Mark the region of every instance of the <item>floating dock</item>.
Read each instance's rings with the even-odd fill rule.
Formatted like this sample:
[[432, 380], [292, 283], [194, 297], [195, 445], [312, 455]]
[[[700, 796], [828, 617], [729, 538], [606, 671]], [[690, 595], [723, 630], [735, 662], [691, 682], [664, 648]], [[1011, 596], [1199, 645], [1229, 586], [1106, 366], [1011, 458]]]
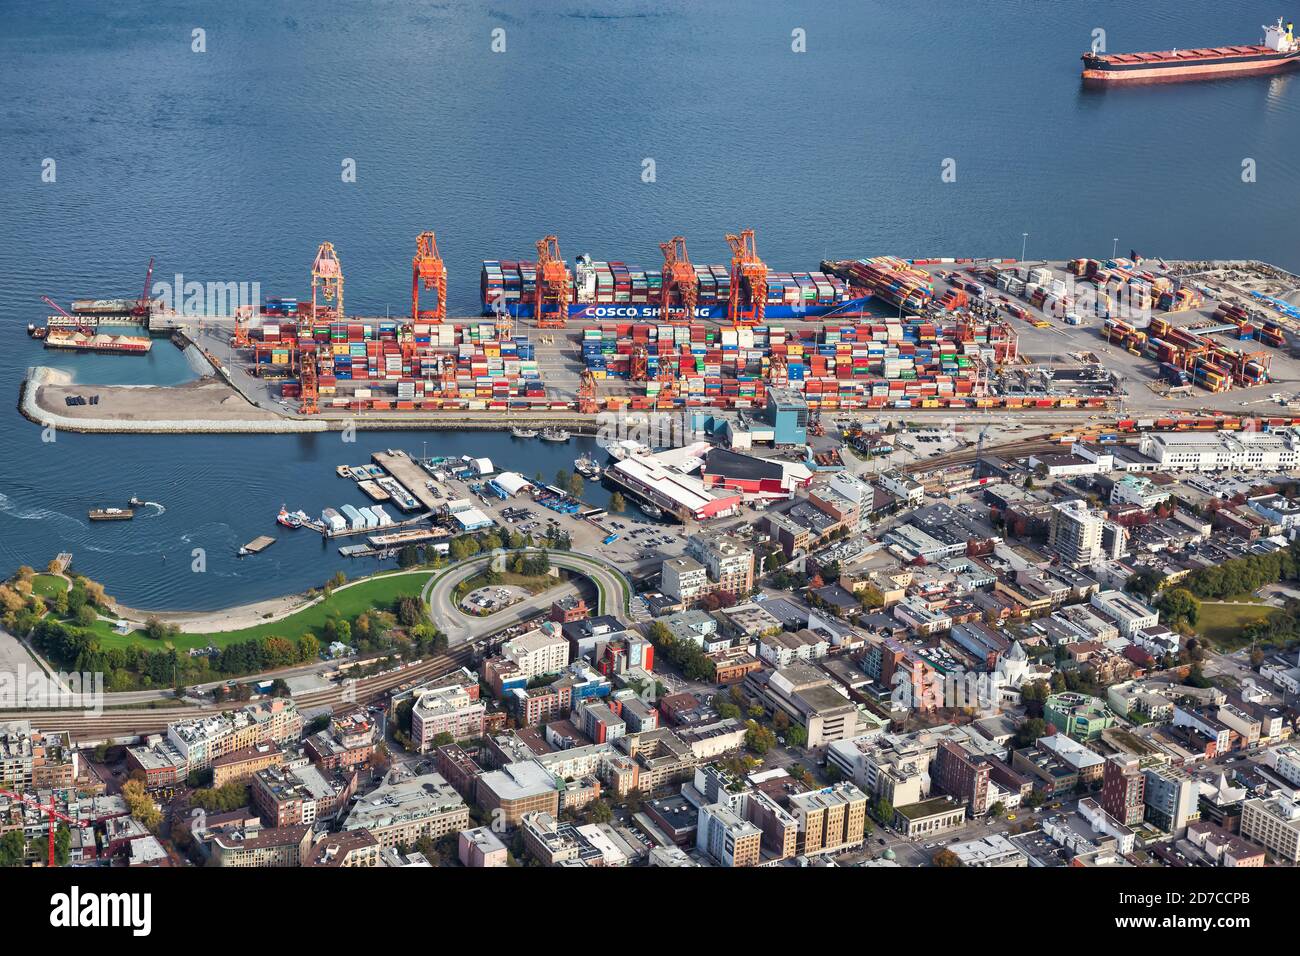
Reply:
[[373, 500], [377, 502], [382, 502], [390, 500], [392, 496], [389, 491], [380, 486], [374, 479], [367, 479], [358, 482], [359, 489]]

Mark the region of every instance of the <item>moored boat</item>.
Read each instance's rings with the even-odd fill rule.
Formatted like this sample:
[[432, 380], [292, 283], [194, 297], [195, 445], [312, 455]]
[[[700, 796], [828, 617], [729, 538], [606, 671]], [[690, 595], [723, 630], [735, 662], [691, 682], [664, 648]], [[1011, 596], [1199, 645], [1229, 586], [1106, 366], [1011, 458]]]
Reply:
[[521, 439], [530, 439], [538, 436], [538, 431], [535, 429], [517, 426], [511, 428], [511, 433], [513, 437]]
[[561, 443], [566, 442], [571, 438], [570, 434], [566, 429], [548, 426], [540, 431], [539, 436], [543, 441], [556, 442]]
[[574, 460], [574, 467], [576, 472], [588, 479], [595, 479], [600, 477], [601, 473], [601, 468], [595, 461], [586, 456], [582, 456]]
[[642, 501], [637, 504], [638, 509], [644, 514], [649, 517], [657, 519], [663, 517], [663, 510], [657, 506], [651, 503]]

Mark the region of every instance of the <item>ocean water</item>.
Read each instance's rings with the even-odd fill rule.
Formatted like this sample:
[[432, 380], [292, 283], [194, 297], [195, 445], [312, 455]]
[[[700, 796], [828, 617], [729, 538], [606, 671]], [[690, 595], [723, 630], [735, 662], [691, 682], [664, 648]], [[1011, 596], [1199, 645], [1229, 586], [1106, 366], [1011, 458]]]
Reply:
[[[1094, 92], [1080, 88], [1078, 56], [1101, 28], [1111, 52], [1252, 42], [1280, 11], [1275, 2], [1090, 2], [1066, 0], [750, 2], [410, 2], [84, 3], [0, 4], [0, 383], [15, 400], [26, 367], [52, 363], [87, 383], [182, 382], [191, 374], [179, 352], [160, 340], [149, 358], [55, 355], [25, 338], [26, 325], [48, 312], [39, 297], [138, 296], [150, 256], [158, 258], [155, 278], [259, 282], [265, 295], [305, 296], [317, 243], [333, 240], [344, 266], [348, 311], [400, 314], [407, 306], [414, 235], [434, 228], [449, 269], [453, 312], [475, 314], [480, 259], [528, 257], [540, 235], [558, 233], [563, 253], [657, 265], [661, 240], [684, 233], [695, 261], [726, 261], [725, 232], [754, 226], [761, 255], [776, 269], [812, 269], [823, 256], [1019, 256], [1108, 255], [1112, 248], [1168, 257], [1255, 257], [1300, 269], [1294, 194], [1300, 179], [1300, 75]], [[289, 534], [258, 559], [236, 560], [234, 548], [267, 529], [281, 503], [311, 511], [359, 499], [332, 470], [390, 445], [442, 454], [487, 454], [506, 467], [551, 475], [581, 450], [514, 442], [508, 437], [428, 433], [363, 434], [349, 447], [335, 437], [61, 436], [50, 444], [11, 408], [0, 427], [0, 571], [71, 550], [77, 566], [131, 606], [208, 609], [315, 586], [338, 567], [361, 571], [308, 533]], [[160, 502], [166, 510], [118, 525], [87, 525], [85, 509], [134, 495]], [[192, 548], [208, 550], [207, 573], [190, 571]], [[355, 161], [356, 182], [342, 181], [343, 161]], [[42, 182], [44, 160], [55, 161], [55, 182]], [[202, 30], [207, 52], [192, 52], [194, 30]], [[1242, 181], [1244, 161], [1253, 160], [1255, 182]], [[801, 30], [806, 52], [791, 49]]]

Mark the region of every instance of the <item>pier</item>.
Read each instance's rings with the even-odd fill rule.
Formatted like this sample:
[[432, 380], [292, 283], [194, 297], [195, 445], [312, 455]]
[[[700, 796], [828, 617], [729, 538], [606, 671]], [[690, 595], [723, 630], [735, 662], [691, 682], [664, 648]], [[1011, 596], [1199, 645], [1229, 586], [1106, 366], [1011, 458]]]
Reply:
[[[372, 460], [387, 471], [399, 485], [420, 503], [426, 510], [435, 511], [444, 503], [444, 499], [428, 487], [429, 477], [423, 468], [403, 450], [391, 450], [372, 453]], [[381, 488], [384, 483], [379, 481]]]

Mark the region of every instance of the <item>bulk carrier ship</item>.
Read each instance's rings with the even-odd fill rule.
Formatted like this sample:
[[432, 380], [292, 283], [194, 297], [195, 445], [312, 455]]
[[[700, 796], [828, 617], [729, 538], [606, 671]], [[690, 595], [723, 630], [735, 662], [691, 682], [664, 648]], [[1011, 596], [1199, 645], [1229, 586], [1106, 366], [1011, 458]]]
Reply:
[[1260, 74], [1273, 74], [1291, 70], [1300, 64], [1300, 46], [1294, 37], [1292, 23], [1283, 23], [1280, 17], [1276, 24], [1266, 27], [1261, 44], [1122, 54], [1086, 53], [1082, 55], [1083, 65], [1082, 77], [1085, 84], [1143, 83], [1176, 82]]

